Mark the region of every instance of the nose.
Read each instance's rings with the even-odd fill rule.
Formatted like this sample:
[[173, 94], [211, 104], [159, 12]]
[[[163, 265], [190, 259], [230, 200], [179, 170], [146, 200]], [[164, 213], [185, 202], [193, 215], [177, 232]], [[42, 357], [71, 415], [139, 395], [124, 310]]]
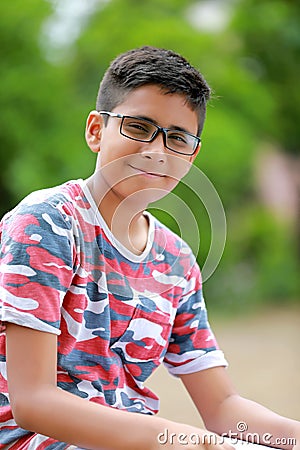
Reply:
[[166, 153], [165, 140], [163, 131], [161, 129], [151, 141], [144, 144], [141, 154], [146, 159], [154, 160], [153, 161], [160, 164], [165, 162], [167, 157]]

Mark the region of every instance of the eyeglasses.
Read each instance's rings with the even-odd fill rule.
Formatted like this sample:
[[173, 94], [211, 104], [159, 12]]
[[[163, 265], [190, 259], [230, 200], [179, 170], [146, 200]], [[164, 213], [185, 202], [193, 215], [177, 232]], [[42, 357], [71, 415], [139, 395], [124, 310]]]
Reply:
[[174, 152], [185, 155], [194, 155], [201, 140], [199, 137], [182, 130], [165, 128], [159, 126], [148, 120], [137, 117], [120, 114], [104, 111], [99, 111], [100, 114], [109, 116], [115, 118], [120, 118], [121, 122], [119, 131], [121, 135], [130, 139], [143, 142], [152, 142], [161, 131], [163, 135], [164, 146]]

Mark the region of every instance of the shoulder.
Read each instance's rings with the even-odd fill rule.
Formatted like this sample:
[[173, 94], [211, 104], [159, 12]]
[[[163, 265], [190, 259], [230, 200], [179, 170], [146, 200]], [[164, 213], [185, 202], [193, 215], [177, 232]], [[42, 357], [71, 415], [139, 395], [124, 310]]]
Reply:
[[191, 277], [200, 277], [200, 270], [196, 260], [196, 257], [188, 243], [156, 218], [147, 212], [153, 224], [154, 233], [153, 246], [153, 251], [161, 257], [155, 258], [163, 261], [169, 266], [169, 270], [175, 274], [180, 275], [187, 279]]
[[169, 249], [173, 247], [175, 252], [181, 252], [185, 254], [194, 254], [187, 242], [158, 219], [146, 210], [146, 213], [155, 232], [155, 240], [162, 246]]
[[152, 223], [152, 227], [154, 231], [154, 242], [166, 251], [170, 251], [177, 255], [181, 255], [185, 257], [191, 257], [194, 262], [195, 258], [193, 251], [186, 241], [164, 224], [155, 217], [148, 212], [147, 213]]
[[2, 218], [2, 222], [9, 220], [17, 215], [23, 215], [29, 212], [38, 215], [44, 212], [58, 210], [61, 214], [70, 213], [76, 208], [76, 203], [81, 195], [83, 195], [79, 179], [75, 181], [69, 181], [63, 184], [53, 187], [34, 191], [25, 197], [11, 210], [6, 213]]
[[6, 231], [13, 232], [14, 235], [23, 233], [31, 227], [47, 227], [59, 234], [64, 234], [63, 230], [69, 230], [73, 227], [71, 218], [75, 213], [81, 192], [81, 187], [79, 181], [70, 181], [58, 186], [33, 192], [28, 195], [17, 205], [2, 218], [0, 231], [4, 233]]

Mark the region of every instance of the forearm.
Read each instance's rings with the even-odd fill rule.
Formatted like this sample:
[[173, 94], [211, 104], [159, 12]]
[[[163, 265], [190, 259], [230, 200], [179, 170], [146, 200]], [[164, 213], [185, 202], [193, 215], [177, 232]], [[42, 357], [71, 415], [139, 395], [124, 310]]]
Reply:
[[289, 449], [293, 446], [295, 440], [300, 439], [300, 423], [296, 421], [281, 416], [254, 402], [241, 397], [238, 395], [230, 395], [220, 406], [215, 415], [206, 421], [206, 426], [213, 431], [219, 434], [229, 433], [232, 437], [255, 442], [265, 445]]
[[164, 427], [158, 418], [139, 414], [130, 413], [103, 406], [74, 395], [57, 387], [57, 339], [55, 335], [23, 327], [13, 324], [8, 324], [6, 332], [7, 342], [7, 374], [10, 399], [14, 417], [20, 427], [51, 437], [60, 441], [91, 449], [112, 449], [117, 450], [152, 449], [158, 434]]
[[14, 406], [14, 412], [16, 419], [23, 428], [51, 437], [60, 441], [70, 443], [80, 447], [92, 449], [107, 449], [122, 450], [149, 449], [153, 448], [158, 434], [164, 427], [162, 419], [154, 417], [130, 413], [103, 406], [86, 400], [52, 386], [46, 386], [18, 400]]

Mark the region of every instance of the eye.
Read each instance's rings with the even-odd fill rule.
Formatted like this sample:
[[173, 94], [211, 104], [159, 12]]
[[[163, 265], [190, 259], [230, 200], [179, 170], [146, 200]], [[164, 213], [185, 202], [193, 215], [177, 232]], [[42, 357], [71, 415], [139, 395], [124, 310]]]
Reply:
[[130, 135], [137, 136], [147, 136], [152, 134], [153, 132], [153, 127], [148, 123], [144, 121], [130, 118], [123, 122], [123, 130]]
[[126, 126], [131, 128], [145, 132], [148, 132], [149, 131], [147, 126], [145, 124], [137, 122], [131, 122], [133, 123], [128, 123]]
[[178, 145], [187, 145], [188, 143], [188, 136], [183, 132], [172, 131], [168, 133], [168, 139], [170, 140]]

